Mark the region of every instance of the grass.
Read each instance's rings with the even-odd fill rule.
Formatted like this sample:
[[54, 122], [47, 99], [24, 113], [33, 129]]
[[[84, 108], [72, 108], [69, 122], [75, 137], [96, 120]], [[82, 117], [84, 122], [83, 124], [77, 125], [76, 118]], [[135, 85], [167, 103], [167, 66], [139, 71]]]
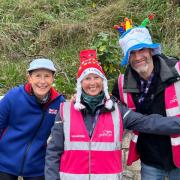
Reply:
[[[1, 67], [0, 71], [1, 75], [0, 80], [0, 94], [4, 93], [9, 89], [26, 81], [26, 68], [29, 62], [34, 58], [43, 56], [52, 59], [55, 63], [58, 69], [55, 82], [55, 87], [69, 97], [74, 91], [76, 80], [77, 67], [79, 64], [79, 51], [96, 45], [103, 40], [98, 40], [98, 36], [103, 33], [108, 35], [108, 39], [105, 43], [106, 47], [104, 51], [98, 51], [100, 56], [104, 61], [101, 62], [105, 69], [111, 85], [119, 72], [119, 62], [122, 57], [122, 53], [118, 46], [118, 33], [111, 27], [119, 21], [123, 21], [124, 17], [132, 18], [137, 25], [152, 12], [156, 15], [154, 20], [149, 26], [154, 42], [162, 42], [163, 53], [180, 57], [180, 26], [180, 9], [177, 5], [165, 0], [160, 1], [152, 0], [95, 0], [7, 0], [0, 0], [0, 63]], [[112, 72], [110, 72], [108, 63], [115, 66], [111, 68]], [[114, 72], [113, 68], [117, 69]]]

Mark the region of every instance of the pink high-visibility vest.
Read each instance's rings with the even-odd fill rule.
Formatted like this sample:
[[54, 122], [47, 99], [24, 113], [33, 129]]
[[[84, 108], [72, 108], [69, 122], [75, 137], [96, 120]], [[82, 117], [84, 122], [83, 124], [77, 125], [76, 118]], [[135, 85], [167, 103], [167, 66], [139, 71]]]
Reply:
[[91, 138], [90, 138], [83, 119], [81, 112], [74, 109], [74, 104], [69, 102], [64, 102], [60, 108], [60, 115], [63, 119], [64, 131], [65, 142], [64, 143], [64, 152], [62, 156], [59, 169], [60, 173], [60, 179], [63, 180], [105, 180], [103, 179], [119, 180], [121, 179], [122, 167], [122, 153], [121, 149], [122, 141], [123, 128], [121, 114], [116, 103], [115, 106], [115, 111], [100, 114], [98, 120]]
[[[176, 82], [165, 89], [165, 104], [166, 112], [167, 116], [176, 116], [180, 117], [180, 81], [178, 81]], [[119, 77], [118, 82], [119, 90], [120, 100], [124, 103], [131, 109], [135, 111], [136, 109], [135, 105], [133, 101], [131, 93], [125, 93], [123, 90], [124, 76], [122, 73]], [[133, 134], [130, 144], [128, 157], [127, 164], [128, 165], [132, 165], [133, 162], [139, 159], [139, 154], [137, 150], [136, 143], [137, 145], [138, 135], [139, 133], [136, 131], [134, 131]], [[179, 134], [177, 135], [171, 135], [171, 141], [173, 157], [174, 164], [179, 168], [180, 168], [180, 136]], [[175, 66], [176, 69], [179, 74], [180, 74], [180, 60]]]

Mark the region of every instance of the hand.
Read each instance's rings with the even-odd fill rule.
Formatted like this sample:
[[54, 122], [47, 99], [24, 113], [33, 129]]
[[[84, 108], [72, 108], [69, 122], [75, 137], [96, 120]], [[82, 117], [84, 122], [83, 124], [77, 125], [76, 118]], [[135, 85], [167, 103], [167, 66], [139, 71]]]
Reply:
[[76, 100], [76, 94], [74, 94], [73, 96], [72, 94], [70, 101], [75, 102]]

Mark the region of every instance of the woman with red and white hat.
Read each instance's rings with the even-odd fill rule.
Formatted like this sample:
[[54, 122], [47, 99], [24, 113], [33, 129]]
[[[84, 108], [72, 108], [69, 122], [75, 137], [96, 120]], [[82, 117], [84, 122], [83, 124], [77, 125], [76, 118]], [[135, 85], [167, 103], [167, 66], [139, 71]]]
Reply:
[[[56, 117], [55, 123], [51, 133], [52, 137], [48, 145], [46, 153], [45, 176], [45, 180], [116, 180], [120, 180], [122, 176], [122, 156], [121, 147], [122, 143], [123, 129], [126, 128], [143, 132], [162, 134], [176, 133], [180, 132], [180, 118], [165, 118], [159, 115], [155, 115], [145, 116], [130, 110], [119, 102], [118, 103], [112, 100], [109, 95], [107, 81], [104, 72], [97, 59], [96, 50], [84, 50], [80, 52], [80, 59], [81, 63], [77, 75], [77, 93], [75, 102], [66, 102], [61, 104], [59, 112]], [[159, 119], [165, 119], [162, 121]]]

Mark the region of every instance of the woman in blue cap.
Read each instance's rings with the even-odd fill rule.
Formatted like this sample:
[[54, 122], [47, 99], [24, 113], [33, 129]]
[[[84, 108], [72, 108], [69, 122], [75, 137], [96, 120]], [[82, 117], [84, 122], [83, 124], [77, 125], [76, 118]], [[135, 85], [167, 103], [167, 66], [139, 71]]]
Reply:
[[59, 109], [60, 102], [64, 102], [64, 97], [57, 92], [52, 86], [54, 79], [54, 75], [56, 70], [52, 61], [48, 59], [40, 58], [41, 59], [36, 59], [31, 62], [28, 69], [28, 82], [24, 85], [12, 88], [0, 101], [0, 170], [0, 180], [17, 180], [18, 176], [22, 176], [24, 180], [44, 180], [44, 167], [45, 161], [46, 143], [50, 133], [51, 128], [54, 123], [55, 117]]

